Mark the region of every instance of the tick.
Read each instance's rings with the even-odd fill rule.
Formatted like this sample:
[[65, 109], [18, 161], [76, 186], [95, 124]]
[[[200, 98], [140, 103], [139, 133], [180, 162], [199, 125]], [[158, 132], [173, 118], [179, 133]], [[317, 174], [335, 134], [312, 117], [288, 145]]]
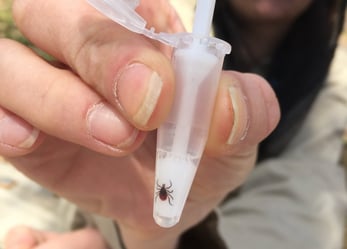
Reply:
[[157, 180], [156, 185], [156, 189], [157, 191], [155, 195], [155, 197], [156, 201], [159, 196], [160, 200], [164, 201], [168, 200], [169, 203], [172, 207], [172, 200], [174, 199], [173, 194], [172, 196], [173, 190], [171, 189], [172, 185], [172, 183], [170, 180], [170, 185], [168, 186], [165, 184], [160, 185]]

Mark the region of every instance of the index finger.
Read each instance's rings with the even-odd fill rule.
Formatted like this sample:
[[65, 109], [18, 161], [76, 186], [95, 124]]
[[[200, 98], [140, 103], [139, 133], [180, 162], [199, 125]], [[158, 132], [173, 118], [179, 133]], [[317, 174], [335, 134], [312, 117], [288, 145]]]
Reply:
[[171, 105], [174, 86], [174, 77], [169, 59], [158, 50], [153, 43], [144, 37], [130, 32], [98, 13], [83, 0], [77, 0], [73, 1], [65, 0], [56, 1], [52, 0], [15, 0], [13, 8], [14, 16], [18, 27], [34, 44], [68, 65], [87, 83], [108, 101], [112, 105], [116, 107], [133, 125], [141, 129], [149, 130], [157, 127], [165, 117]]

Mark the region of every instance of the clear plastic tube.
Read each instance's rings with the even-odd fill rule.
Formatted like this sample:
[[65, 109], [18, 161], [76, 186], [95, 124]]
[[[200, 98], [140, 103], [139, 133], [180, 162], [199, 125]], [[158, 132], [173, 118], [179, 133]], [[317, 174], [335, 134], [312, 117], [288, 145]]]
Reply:
[[197, 37], [192, 34], [187, 34], [181, 41], [178, 46], [174, 51], [172, 62], [175, 70], [176, 80], [176, 93], [173, 106], [168, 118], [158, 130], [157, 145], [157, 155], [154, 198], [154, 206], [153, 215], [157, 224], [163, 227], [170, 227], [174, 225], [179, 221], [207, 140], [208, 134], [215, 98], [224, 57], [228, 47], [225, 42], [212, 38], [201, 38]]

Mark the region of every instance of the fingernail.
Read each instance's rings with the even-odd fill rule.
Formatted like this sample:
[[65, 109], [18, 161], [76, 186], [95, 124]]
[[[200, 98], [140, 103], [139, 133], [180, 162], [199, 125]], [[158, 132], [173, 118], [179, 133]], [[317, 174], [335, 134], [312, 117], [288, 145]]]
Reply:
[[246, 98], [242, 91], [240, 87], [236, 85], [231, 85], [229, 88], [229, 94], [232, 105], [234, 119], [233, 126], [228, 139], [226, 143], [230, 145], [235, 144], [245, 139], [249, 126], [249, 119], [247, 107], [246, 102]]
[[39, 135], [39, 130], [38, 130], [29, 124], [25, 122], [21, 119], [13, 115], [7, 113], [1, 112], [0, 115], [0, 142], [4, 144], [22, 149], [28, 149], [32, 147], [36, 142]]
[[103, 103], [98, 104], [93, 106], [89, 111], [87, 115], [87, 126], [90, 134], [98, 141], [112, 147], [120, 149], [125, 148], [133, 144], [136, 139], [139, 131], [132, 126], [123, 118], [112, 109], [112, 107], [107, 104]]
[[135, 123], [142, 126], [146, 126], [154, 111], [161, 93], [163, 84], [162, 80], [157, 73], [145, 65], [137, 63], [129, 66], [120, 74], [116, 81], [114, 93], [115, 93], [116, 99], [121, 109], [126, 112]]

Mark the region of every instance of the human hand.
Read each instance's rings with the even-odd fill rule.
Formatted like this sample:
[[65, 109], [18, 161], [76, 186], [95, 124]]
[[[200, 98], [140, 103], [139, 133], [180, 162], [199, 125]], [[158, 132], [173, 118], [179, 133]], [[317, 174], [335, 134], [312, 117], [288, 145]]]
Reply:
[[34, 248], [47, 249], [63, 248], [67, 249], [71, 248], [76, 249], [108, 249], [107, 245], [99, 232], [91, 228], [87, 228], [70, 232], [60, 233], [54, 232], [42, 231], [25, 226], [18, 226], [13, 228], [6, 234], [4, 242], [4, 248], [7, 249], [17, 248], [34, 249]]
[[[170, 109], [174, 91], [174, 77], [169, 58], [169, 51], [159, 44], [126, 30], [98, 13], [82, 0], [69, 1], [35, 0], [15, 0], [14, 5], [14, 16], [20, 29], [35, 45], [52, 55], [65, 66], [58, 68], [44, 61], [24, 46], [9, 40], [0, 40], [0, 76], [0, 153], [11, 161], [15, 167], [37, 182], [86, 209], [112, 218], [119, 224], [125, 244], [130, 249], [142, 245], [144, 239], [149, 248], [172, 248], [181, 233], [201, 220], [232, 190], [239, 186], [253, 167], [258, 143], [274, 129], [279, 117], [278, 105], [272, 90], [264, 80], [255, 75], [232, 72], [224, 72], [221, 79], [205, 155], [202, 160], [180, 223], [172, 229], [163, 229], [154, 224], [152, 216], [155, 152], [155, 130], [164, 119]], [[181, 30], [180, 22], [166, 1], [146, 0], [138, 10], [147, 21], [159, 31], [174, 32]], [[156, 12], [159, 7], [162, 11]]]

